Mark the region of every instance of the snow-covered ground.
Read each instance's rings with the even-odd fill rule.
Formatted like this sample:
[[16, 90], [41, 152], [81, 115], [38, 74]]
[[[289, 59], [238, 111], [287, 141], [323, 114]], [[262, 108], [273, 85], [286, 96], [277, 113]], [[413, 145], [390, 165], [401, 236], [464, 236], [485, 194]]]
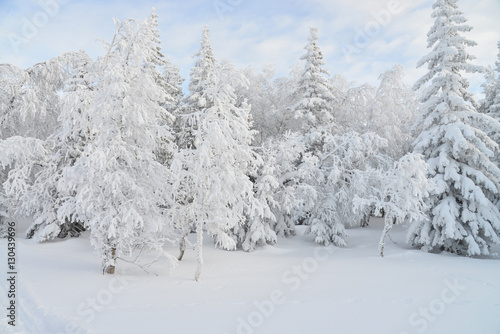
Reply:
[[[20, 232], [17, 237], [18, 287], [18, 310], [16, 330], [12, 331], [3, 315], [0, 332], [5, 333], [192, 333], [357, 333], [475, 333], [500, 333], [500, 258], [468, 258], [445, 254], [431, 254], [412, 249], [404, 243], [404, 228], [395, 226], [387, 243], [384, 259], [379, 256], [377, 247], [382, 227], [381, 219], [375, 219], [369, 227], [347, 230], [350, 236], [348, 248], [316, 246], [300, 226], [297, 237], [279, 240], [278, 245], [259, 248], [253, 253], [223, 251], [214, 248], [208, 241], [204, 250], [205, 264], [200, 283], [195, 282], [196, 256], [192, 250], [188, 251], [179, 266], [170, 274], [166, 260], [157, 262], [146, 272], [130, 263], [118, 262], [117, 275], [102, 275], [87, 237], [39, 244], [23, 238]], [[2, 310], [6, 309], [6, 291], [2, 282]], [[6, 241], [2, 239], [0, 245], [5, 255]]]

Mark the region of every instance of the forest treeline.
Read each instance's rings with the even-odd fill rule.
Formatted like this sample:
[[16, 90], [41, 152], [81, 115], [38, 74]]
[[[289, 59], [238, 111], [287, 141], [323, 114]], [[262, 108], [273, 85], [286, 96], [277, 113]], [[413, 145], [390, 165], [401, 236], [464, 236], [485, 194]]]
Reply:
[[[228, 61], [217, 61], [211, 46], [209, 32], [205, 27], [185, 94], [179, 69], [163, 54], [155, 11], [146, 19], [115, 20], [116, 34], [96, 60], [83, 51], [66, 53], [24, 70], [8, 64], [0, 64], [0, 232], [5, 235], [8, 220], [27, 215], [34, 220], [25, 235], [40, 242], [75, 236], [86, 230], [106, 272], [114, 274], [116, 261], [147, 251], [161, 253], [173, 261], [181, 260], [186, 249], [194, 248], [198, 255], [197, 281], [203, 265], [202, 238], [208, 234], [221, 249], [251, 251], [260, 245], [273, 244], [281, 237], [294, 236], [296, 224], [303, 224], [319, 245], [347, 246], [347, 228], [367, 226], [370, 215], [385, 216], [385, 228], [379, 244], [382, 256], [386, 236], [394, 224], [408, 224], [407, 243], [431, 251], [447, 251], [468, 256], [489, 255], [491, 246], [500, 245], [500, 171], [499, 167], [500, 55], [495, 70], [472, 65], [467, 48], [476, 44], [462, 36], [469, 30], [455, 0], [437, 0], [432, 8], [435, 21], [428, 35], [429, 53], [416, 65], [428, 67], [428, 71], [412, 88], [404, 83], [404, 70], [399, 64], [380, 75], [378, 87], [356, 84], [338, 75], [330, 76], [325, 67], [316, 29], [312, 27], [301, 61], [286, 77], [276, 77], [271, 66], [257, 72], [252, 68], [238, 69]], [[470, 92], [464, 73], [485, 72], [485, 99], [478, 103]], [[180, 254], [174, 258], [164, 250], [167, 243], [178, 245]], [[190, 247], [189, 233], [196, 233], [196, 244]]]

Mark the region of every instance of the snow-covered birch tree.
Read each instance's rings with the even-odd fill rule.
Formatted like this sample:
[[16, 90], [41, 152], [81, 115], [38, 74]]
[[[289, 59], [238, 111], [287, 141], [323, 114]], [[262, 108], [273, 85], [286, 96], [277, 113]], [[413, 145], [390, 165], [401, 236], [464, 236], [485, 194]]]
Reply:
[[170, 193], [168, 169], [160, 163], [154, 153], [158, 150], [159, 138], [171, 138], [170, 128], [160, 124], [165, 112], [160, 103], [165, 100], [164, 92], [157, 82], [158, 42], [150, 20], [129, 19], [122, 22], [115, 20], [116, 32], [106, 55], [98, 60], [97, 69], [99, 78], [97, 90], [92, 106], [87, 109], [89, 122], [89, 141], [80, 156], [73, 165], [65, 170], [65, 187], [74, 193], [70, 203], [62, 207], [60, 215], [68, 216], [74, 213], [84, 220], [91, 233], [90, 239], [102, 262], [103, 270], [111, 274], [115, 272], [116, 259], [128, 255], [138, 248], [155, 248], [160, 250], [166, 226], [164, 212]]
[[435, 20], [428, 34], [428, 47], [433, 49], [417, 63], [419, 67], [427, 63], [428, 71], [414, 86], [415, 90], [423, 87], [421, 99], [422, 107], [422, 114], [419, 121], [423, 130], [414, 142], [414, 151], [423, 155], [429, 165], [429, 176], [438, 186], [428, 199], [429, 208], [428, 212], [429, 220], [420, 220], [411, 224], [407, 236], [408, 241], [425, 249], [439, 249], [470, 256], [489, 254], [489, 246], [500, 244], [500, 212], [490, 200], [500, 191], [500, 169], [490, 160], [499, 147], [485, 132], [500, 132], [500, 124], [492, 118], [476, 111], [477, 104], [468, 89], [468, 80], [462, 76], [460, 72], [472, 73], [481, 71], [480, 67], [469, 63], [473, 58], [466, 49], [477, 44], [465, 38], [462, 34], [471, 30], [458, 8], [456, 0], [438, 0], [434, 3], [432, 16]]
[[384, 256], [385, 239], [394, 225], [425, 220], [427, 219], [426, 213], [427, 205], [425, 202], [434, 186], [431, 180], [427, 178], [428, 165], [419, 154], [409, 153], [404, 156], [398, 161], [395, 162], [393, 167], [385, 171], [379, 170], [374, 173], [377, 183], [366, 192], [367, 197], [363, 198], [355, 194], [354, 203], [355, 212], [361, 210], [363, 213], [367, 208], [372, 209], [375, 216], [384, 216], [384, 229], [379, 244], [380, 255]]
[[319, 174], [314, 181], [318, 198], [310, 212], [308, 232], [313, 234], [317, 243], [327, 245], [346, 246], [347, 240], [346, 227], [363, 226], [369, 217], [371, 207], [365, 207], [361, 210], [353, 211], [353, 204], [354, 198], [367, 196], [371, 192], [371, 188], [378, 183], [377, 169], [385, 170], [391, 161], [389, 157], [382, 154], [381, 150], [386, 147], [387, 141], [373, 133], [359, 134], [352, 132], [342, 135], [330, 135], [325, 137], [324, 152], [320, 157], [318, 164]]

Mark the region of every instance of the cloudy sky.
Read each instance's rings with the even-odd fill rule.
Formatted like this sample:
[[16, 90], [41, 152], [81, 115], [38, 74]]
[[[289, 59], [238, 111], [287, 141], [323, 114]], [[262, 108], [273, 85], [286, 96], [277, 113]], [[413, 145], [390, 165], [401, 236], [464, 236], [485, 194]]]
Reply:
[[[134, 1], [122, 0], [0, 0], [0, 63], [10, 63], [24, 68], [58, 55], [66, 51], [85, 49], [94, 58], [104, 53], [101, 40], [110, 41], [114, 32], [113, 19], [146, 18], [150, 15], [152, 7], [156, 8], [159, 19], [163, 50], [181, 69], [181, 74], [187, 79], [194, 61], [191, 56], [198, 50], [202, 30], [205, 25], [209, 26], [215, 55], [219, 59], [226, 59], [240, 66], [252, 66], [259, 70], [266, 64], [274, 64], [278, 75], [286, 75], [304, 52], [310, 25], [319, 28], [319, 41], [325, 57], [327, 67], [331, 74], [342, 74], [352, 81], [375, 84], [379, 75], [396, 64], [402, 64], [407, 72], [407, 80], [410, 84], [423, 74], [424, 69], [417, 70], [414, 65], [426, 52], [426, 34], [432, 23], [430, 15], [433, 0], [191, 0]], [[498, 51], [496, 46], [500, 38], [500, 0], [461, 0], [458, 5], [474, 30], [466, 36], [479, 44], [470, 51], [477, 57], [475, 63], [481, 65], [493, 65]], [[482, 76], [471, 77], [474, 92], [478, 93]]]

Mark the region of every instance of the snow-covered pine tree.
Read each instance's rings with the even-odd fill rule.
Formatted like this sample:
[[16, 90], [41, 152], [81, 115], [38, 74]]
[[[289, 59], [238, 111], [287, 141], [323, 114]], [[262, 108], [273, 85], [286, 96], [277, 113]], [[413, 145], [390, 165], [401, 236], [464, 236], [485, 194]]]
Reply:
[[171, 101], [167, 101], [164, 106], [170, 114], [174, 115], [179, 112], [179, 108], [183, 97], [183, 90], [182, 85], [184, 81], [180, 74], [178, 66], [172, 63], [169, 57], [166, 57], [163, 75], [166, 85], [165, 84], [166, 93], [172, 98]]
[[[182, 80], [179, 78], [173, 78], [165, 75], [168, 71], [177, 74], [169, 59], [166, 60], [162, 52], [158, 24], [158, 16], [154, 7], [150, 16], [147, 21], [151, 31], [150, 37], [152, 42], [155, 46], [152, 51], [149, 62], [155, 65], [151, 70], [152, 74], [156, 83], [163, 91], [161, 98], [158, 102], [165, 110], [161, 115], [159, 125], [169, 128], [173, 127], [175, 120], [174, 114], [177, 110], [182, 93], [182, 89], [179, 85], [183, 82], [177, 83], [172, 80]], [[176, 150], [175, 139], [171, 132], [172, 131], [168, 131], [168, 137], [158, 137], [158, 142], [157, 151], [154, 152], [159, 161], [168, 167], [173, 157], [172, 154]], [[163, 73], [159, 70], [163, 68]], [[180, 92], [181, 96], [178, 96]]]
[[244, 222], [253, 207], [261, 204], [254, 198], [253, 185], [248, 175], [255, 175], [258, 167], [262, 162], [261, 158], [253, 151], [250, 144], [255, 131], [249, 130], [249, 106], [244, 103], [240, 106], [236, 106], [236, 97], [234, 93], [235, 80], [244, 80], [229, 64], [221, 65], [216, 63], [210, 45], [208, 28], [204, 29], [200, 52], [194, 68], [191, 72], [190, 93], [188, 97], [191, 111], [186, 117], [186, 125], [190, 127], [191, 142], [189, 146], [182, 148], [173, 161], [172, 169], [175, 176], [174, 189], [181, 189], [180, 200], [177, 200], [173, 210], [174, 221], [179, 222], [179, 231], [186, 233], [192, 223], [196, 227], [197, 239], [198, 268], [194, 279], [199, 280], [203, 263], [203, 236], [204, 230], [215, 239], [216, 245], [224, 249], [235, 249], [237, 245], [231, 234], [231, 229]]
[[480, 101], [480, 106], [477, 111], [484, 113], [488, 113], [490, 109], [491, 105], [493, 105], [495, 97], [496, 89], [496, 84], [497, 80], [495, 74], [495, 72], [491, 66], [487, 66], [484, 70], [485, 82], [481, 85], [483, 93], [485, 97]]
[[299, 102], [291, 108], [296, 118], [303, 119], [302, 129], [306, 136], [311, 146], [320, 145], [322, 133], [332, 131], [334, 119], [333, 110], [333, 103], [335, 103], [335, 98], [328, 80], [329, 73], [324, 67], [324, 61], [322, 52], [318, 44], [318, 37], [317, 28], [310, 27], [309, 43], [305, 46], [306, 53], [300, 59], [304, 61], [304, 65], [295, 95], [299, 98]]
[[261, 147], [261, 153], [264, 158], [262, 164], [254, 178], [254, 186], [255, 200], [249, 208], [247, 212], [245, 221], [240, 225], [236, 225], [232, 230], [233, 237], [239, 246], [246, 251], [254, 251], [257, 245], [275, 244], [277, 241], [277, 235], [273, 228], [276, 222], [276, 218], [273, 212], [279, 210], [279, 205], [274, 199], [275, 192], [279, 186], [278, 180], [275, 178], [274, 173], [276, 162], [271, 150], [265, 147]]
[[472, 95], [467, 89], [469, 84], [467, 79], [461, 76], [460, 71], [471, 73], [481, 71], [480, 66], [473, 66], [468, 62], [474, 58], [467, 52], [466, 48], [477, 44], [461, 35], [471, 30], [458, 8], [456, 0], [435, 0], [432, 16], [435, 21], [428, 34], [428, 47], [433, 50], [419, 61], [418, 67], [428, 63], [428, 73], [415, 83], [414, 88], [418, 89], [425, 85], [421, 96], [422, 114], [419, 122], [423, 130], [414, 142], [414, 151], [423, 155], [429, 165], [429, 177], [438, 185], [429, 198], [428, 220], [417, 221], [411, 224], [407, 236], [408, 241], [427, 250], [438, 249], [471, 256], [489, 254], [490, 245], [500, 244], [500, 212], [490, 200], [500, 191], [500, 170], [491, 160], [498, 147], [482, 129], [490, 129], [486, 132], [500, 131], [500, 124], [490, 117], [476, 111], [477, 104]]
[[98, 77], [97, 90], [92, 106], [87, 110], [89, 122], [89, 140], [82, 153], [72, 166], [66, 169], [65, 187], [73, 194], [74, 205], [63, 205], [60, 214], [67, 217], [73, 214], [84, 220], [91, 233], [90, 239], [102, 262], [103, 271], [114, 273], [117, 258], [129, 255], [138, 248], [152, 248], [160, 250], [163, 245], [162, 237], [168, 228], [165, 222], [164, 209], [168, 204], [170, 175], [167, 168], [157, 161], [158, 139], [171, 137], [171, 131], [166, 125], [160, 125], [166, 111], [159, 105], [164, 99], [164, 92], [156, 81], [158, 49], [155, 32], [149, 20], [128, 19], [122, 22], [115, 20], [116, 32], [105, 57], [98, 59], [97, 70]]
[[[187, 149], [194, 149], [194, 132], [198, 126], [196, 117], [192, 117], [192, 113], [199, 111], [206, 107], [210, 107], [202, 96], [204, 88], [203, 84], [210, 85], [209, 79], [209, 75], [213, 75], [216, 64], [216, 60], [210, 42], [210, 33], [207, 25], [205, 27], [202, 34], [201, 46], [199, 51], [192, 56], [196, 58], [194, 67], [190, 70], [189, 94], [184, 98], [176, 116], [174, 127], [176, 138], [176, 144], [180, 150]], [[178, 259], [181, 260], [184, 254], [188, 235], [194, 227], [192, 220], [188, 219], [189, 214], [184, 215], [184, 218], [177, 219], [176, 215], [185, 208], [184, 206], [192, 201], [191, 195], [188, 188], [188, 183], [177, 183], [175, 189], [175, 199], [177, 206], [177, 210], [173, 210], [174, 218], [172, 220], [176, 222], [176, 227], [180, 231], [181, 235], [179, 243], [180, 249], [180, 254]]]
[[179, 148], [192, 148], [194, 138], [192, 132], [195, 131], [198, 125], [193, 122], [197, 119], [190, 116], [190, 114], [204, 108], [210, 108], [213, 101], [207, 101], [204, 93], [206, 89], [210, 89], [213, 84], [209, 78], [215, 72], [216, 62], [210, 42], [209, 30], [206, 25], [203, 31], [200, 50], [192, 57], [197, 57], [195, 64], [190, 73], [189, 93], [185, 98], [183, 102], [183, 106], [179, 111], [175, 127], [179, 130], [177, 133], [177, 144]]

